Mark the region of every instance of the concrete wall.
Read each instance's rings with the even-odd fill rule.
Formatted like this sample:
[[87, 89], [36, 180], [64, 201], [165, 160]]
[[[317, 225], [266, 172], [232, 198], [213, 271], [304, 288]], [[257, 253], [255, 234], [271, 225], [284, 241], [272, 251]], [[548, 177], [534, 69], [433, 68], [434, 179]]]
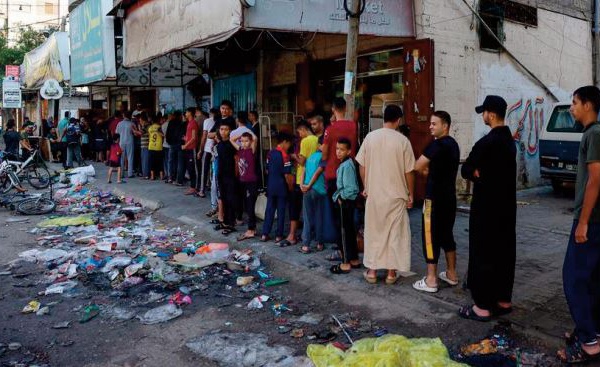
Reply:
[[[453, 121], [452, 133], [460, 144], [462, 158], [466, 158], [474, 142], [489, 131], [473, 108], [488, 94], [502, 95], [509, 105], [507, 120], [513, 133], [518, 148], [519, 186], [531, 186], [540, 184], [538, 142], [543, 120], [556, 100], [520, 66], [504, 52], [499, 53], [484, 51], [479, 48], [478, 23], [463, 0], [415, 0], [415, 15], [417, 38], [433, 38], [435, 42], [435, 108], [446, 110], [452, 115]], [[538, 13], [538, 27], [529, 27], [508, 21], [504, 21], [505, 46], [561, 100], [569, 100], [572, 91], [582, 85], [592, 84], [591, 22], [539, 8]]]

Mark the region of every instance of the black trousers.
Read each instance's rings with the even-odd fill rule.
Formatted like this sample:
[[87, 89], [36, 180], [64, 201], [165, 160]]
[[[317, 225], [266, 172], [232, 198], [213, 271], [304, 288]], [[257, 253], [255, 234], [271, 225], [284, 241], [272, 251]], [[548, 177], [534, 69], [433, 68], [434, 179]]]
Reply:
[[200, 178], [198, 181], [198, 190], [201, 192], [205, 192], [207, 188], [209, 188], [208, 184], [210, 177], [210, 171], [212, 158], [212, 154], [208, 152], [203, 152], [201, 163]]
[[235, 193], [236, 197], [235, 204], [235, 216], [236, 220], [242, 221], [245, 205], [246, 207], [244, 197], [245, 197], [244, 186], [239, 180], [239, 178], [235, 178]]
[[258, 194], [258, 182], [241, 182], [242, 190], [243, 188], [244, 201], [246, 212], [248, 216], [248, 230], [256, 230], [256, 223], [255, 206]]
[[197, 182], [197, 176], [198, 178], [197, 172], [198, 166], [197, 168], [196, 150], [184, 150], [183, 152], [187, 171], [190, 178], [190, 188], [196, 188]]
[[233, 177], [219, 177], [218, 180], [220, 196], [223, 204], [224, 219], [223, 221], [225, 225], [231, 226], [235, 226], [235, 219], [236, 197], [236, 179]]
[[68, 146], [66, 142], [61, 142], [59, 143], [59, 147], [61, 154], [61, 158], [60, 160], [64, 168], [65, 167], [66, 167], [67, 150], [67, 146]]
[[456, 244], [453, 234], [456, 212], [456, 201], [453, 197], [445, 201], [437, 200], [425, 199], [422, 217], [422, 234], [423, 254], [427, 264], [432, 264], [437, 265], [442, 248], [445, 253], [456, 251]]
[[354, 200], [345, 200], [341, 199], [341, 205], [336, 201], [335, 206], [338, 223], [340, 223], [340, 236], [338, 240], [338, 246], [342, 254], [343, 262], [346, 263], [357, 260], [359, 259], [356, 229], [354, 221], [354, 217], [356, 205]]

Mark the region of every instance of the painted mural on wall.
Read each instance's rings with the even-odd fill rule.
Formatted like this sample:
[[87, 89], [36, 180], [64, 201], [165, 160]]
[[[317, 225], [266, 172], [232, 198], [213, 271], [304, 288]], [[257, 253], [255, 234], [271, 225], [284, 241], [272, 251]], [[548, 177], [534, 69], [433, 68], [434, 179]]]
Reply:
[[550, 108], [545, 103], [545, 98], [541, 96], [535, 97], [525, 97], [515, 100], [509, 102], [506, 118], [506, 123], [510, 126], [517, 149], [517, 174], [518, 184], [525, 187], [530, 186], [537, 185], [540, 179], [539, 168], [539, 142], [544, 123], [547, 108]]

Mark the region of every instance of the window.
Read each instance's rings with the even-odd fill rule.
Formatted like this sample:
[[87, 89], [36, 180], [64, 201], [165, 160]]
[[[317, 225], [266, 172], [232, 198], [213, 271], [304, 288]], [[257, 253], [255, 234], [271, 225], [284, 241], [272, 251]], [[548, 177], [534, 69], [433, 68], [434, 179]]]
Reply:
[[45, 2], [44, 5], [44, 10], [45, 14], [51, 15], [56, 13], [54, 8], [54, 4], [50, 2]]
[[575, 121], [569, 110], [570, 107], [565, 105], [566, 106], [557, 106], [554, 110], [548, 123], [547, 132], [571, 132], [575, 133], [583, 131], [583, 126]]
[[493, 32], [493, 35], [481, 24], [479, 28], [480, 47], [483, 49], [496, 51], [501, 49], [501, 44], [495, 39], [494, 35], [502, 42], [504, 39], [503, 24], [504, 20], [520, 23], [526, 26], [533, 26], [537, 27], [537, 8], [508, 0], [481, 0], [479, 4], [479, 13], [484, 22], [488, 25]]

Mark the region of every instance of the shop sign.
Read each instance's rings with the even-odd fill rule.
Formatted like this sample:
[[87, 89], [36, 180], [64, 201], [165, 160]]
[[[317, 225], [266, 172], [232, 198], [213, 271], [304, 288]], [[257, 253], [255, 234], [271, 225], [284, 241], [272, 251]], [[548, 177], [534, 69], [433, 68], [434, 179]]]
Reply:
[[60, 81], [69, 80], [69, 53], [68, 36], [66, 32], [55, 32], [39, 46], [25, 55], [23, 63], [24, 75], [23, 79], [26, 88], [40, 88], [45, 81], [52, 79]]
[[6, 65], [5, 68], [5, 76], [8, 77], [12, 77], [13, 79], [18, 81], [19, 79], [20, 73], [20, 69], [19, 65]]
[[2, 84], [2, 94], [3, 108], [21, 108], [22, 104], [21, 91], [19, 82], [15, 81], [8, 80], [4, 80]]
[[[256, 0], [256, 6], [244, 10], [244, 27], [253, 28], [274, 29], [288, 31], [301, 31], [331, 33], [347, 33], [348, 25], [344, 4], [344, 0]], [[365, 9], [360, 18], [360, 34], [382, 36], [411, 37], [415, 35], [413, 23], [413, 11], [412, 0], [366, 0]], [[348, 0], [349, 7], [353, 0]]]
[[242, 3], [238, 0], [170, 0], [168, 1], [153, 1], [141, 2], [126, 16], [124, 24], [124, 60], [123, 65], [127, 67], [138, 66], [146, 64], [156, 57], [165, 55], [171, 52], [192, 47], [200, 47], [220, 42], [229, 38], [241, 28], [242, 18]]
[[40, 95], [45, 99], [60, 99], [63, 95], [64, 92], [58, 81], [54, 79], [50, 79], [45, 81], [40, 91]]

